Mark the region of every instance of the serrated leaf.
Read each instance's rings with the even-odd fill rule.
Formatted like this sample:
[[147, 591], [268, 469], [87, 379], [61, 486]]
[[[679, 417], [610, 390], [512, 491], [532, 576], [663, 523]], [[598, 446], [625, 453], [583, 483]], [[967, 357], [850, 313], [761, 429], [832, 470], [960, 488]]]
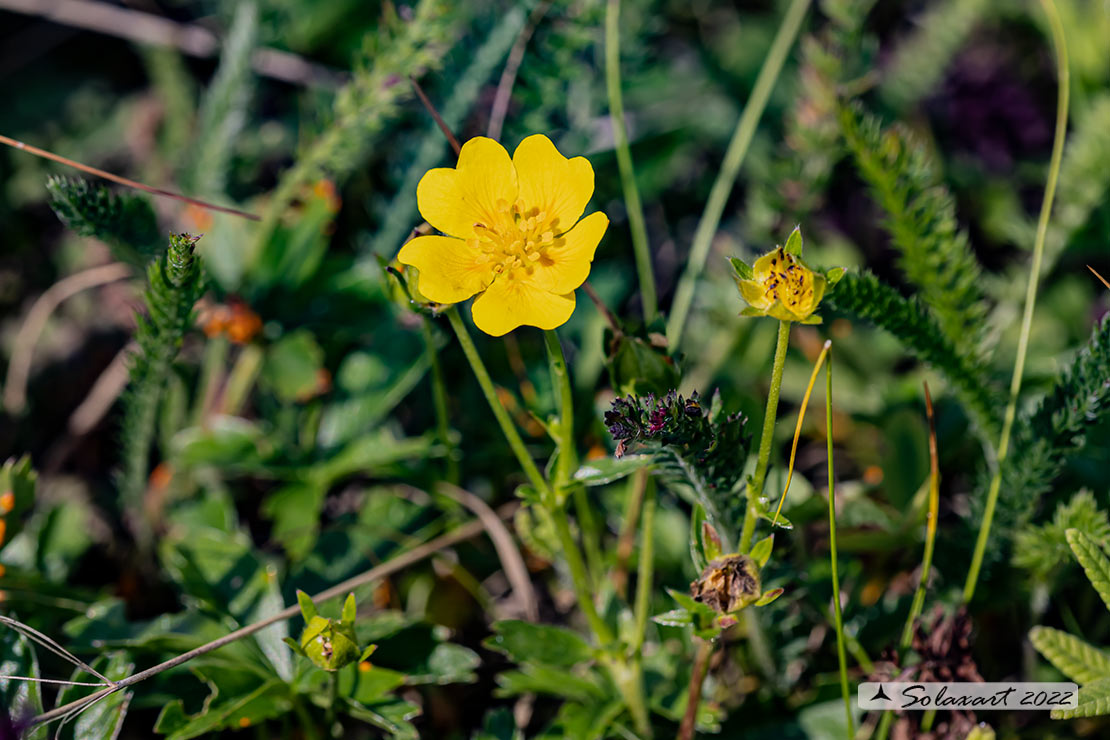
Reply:
[[1029, 637], [1034, 647], [1061, 672], [1076, 683], [1085, 684], [1104, 678], [1110, 678], [1110, 654], [1071, 634], [1050, 627], [1038, 626], [1030, 630]]
[[1050, 712], [1052, 719], [1067, 719], [1098, 716], [1110, 713], [1110, 676], [1079, 687], [1078, 706], [1074, 708], [1054, 709]]
[[1110, 608], [1110, 561], [1099, 545], [1082, 532], [1074, 528], [1066, 530], [1066, 536], [1068, 543], [1079, 562], [1082, 566], [1091, 584], [1099, 594], [1105, 604]]

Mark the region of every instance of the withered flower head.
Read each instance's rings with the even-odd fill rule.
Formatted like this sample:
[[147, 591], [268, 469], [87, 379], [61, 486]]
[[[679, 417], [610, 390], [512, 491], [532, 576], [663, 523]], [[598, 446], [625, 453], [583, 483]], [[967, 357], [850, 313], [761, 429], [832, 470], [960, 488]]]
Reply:
[[758, 567], [747, 555], [734, 554], [720, 557], [711, 561], [703, 571], [699, 579], [691, 583], [691, 594], [695, 601], [705, 604], [721, 614], [727, 614], [737, 611], [758, 601], [762, 594]]

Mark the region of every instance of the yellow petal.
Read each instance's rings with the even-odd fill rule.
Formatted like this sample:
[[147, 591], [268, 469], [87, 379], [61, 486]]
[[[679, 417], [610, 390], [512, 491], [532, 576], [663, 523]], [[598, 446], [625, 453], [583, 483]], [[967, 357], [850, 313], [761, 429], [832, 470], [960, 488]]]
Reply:
[[472, 307], [472, 314], [475, 325], [484, 332], [492, 336], [501, 336], [522, 325], [536, 326], [542, 329], [554, 329], [567, 321], [575, 309], [574, 293], [554, 294], [518, 279], [503, 277], [493, 282], [486, 291], [475, 300]]
[[518, 190], [516, 172], [506, 150], [498, 143], [486, 137], [476, 137], [463, 144], [456, 169], [440, 168], [429, 170], [418, 184], [417, 197], [420, 213], [433, 227], [447, 234], [465, 239], [475, 235], [474, 224], [491, 226], [510, 218], [509, 209], [516, 199]]
[[534, 209], [546, 213], [555, 233], [565, 232], [571, 228], [582, 214], [594, 191], [594, 172], [588, 160], [580, 156], [569, 160], [561, 154], [547, 137], [542, 135], [532, 135], [523, 140], [513, 155], [513, 161], [519, 180], [519, 196], [525, 210]]
[[556, 294], [568, 293], [581, 286], [588, 276], [596, 249], [610, 222], [604, 213], [596, 212], [583, 219], [561, 238], [562, 243], [545, 248], [535, 266], [533, 274], [524, 279], [538, 287]]
[[426, 298], [437, 303], [455, 303], [465, 300], [484, 289], [494, 276], [490, 262], [479, 261], [485, 254], [459, 239], [441, 236], [420, 236], [411, 240], [403, 246], [398, 255], [398, 260], [419, 270], [418, 289]]

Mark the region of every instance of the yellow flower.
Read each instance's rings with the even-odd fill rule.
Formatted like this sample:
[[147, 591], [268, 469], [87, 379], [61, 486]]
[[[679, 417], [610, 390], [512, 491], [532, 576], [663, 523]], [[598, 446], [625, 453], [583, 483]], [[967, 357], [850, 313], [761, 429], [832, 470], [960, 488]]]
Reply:
[[430, 301], [445, 304], [458, 303], [480, 293], [471, 308], [476, 327], [493, 336], [501, 336], [524, 324], [550, 330], [567, 322], [575, 307], [574, 291], [587, 279], [594, 253], [608, 225], [608, 218], [599, 211], [579, 220], [594, 190], [594, 172], [585, 157], [565, 158], [545, 135], [532, 135], [519, 144], [511, 160], [501, 144], [483, 136], [471, 139], [462, 148], [456, 168], [436, 168], [426, 173], [417, 187], [418, 207], [425, 220], [445, 235], [418, 236], [403, 246], [397, 260], [418, 270], [418, 291]]
[[801, 233], [796, 228], [785, 244], [762, 256], [750, 267], [734, 257], [731, 261], [736, 273], [735, 278], [743, 299], [750, 305], [741, 312], [746, 316], [770, 316], [783, 321], [795, 321], [808, 324], [821, 323], [821, 318], [814, 314], [828, 286], [837, 282], [843, 273], [843, 268], [835, 268], [825, 275], [816, 272], [801, 260]]

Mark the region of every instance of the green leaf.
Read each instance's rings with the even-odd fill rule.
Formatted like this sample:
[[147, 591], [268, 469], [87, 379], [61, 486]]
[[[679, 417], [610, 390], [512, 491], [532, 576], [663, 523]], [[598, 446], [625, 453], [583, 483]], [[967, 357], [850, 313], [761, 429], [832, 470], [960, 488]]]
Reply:
[[650, 455], [626, 455], [618, 459], [608, 457], [589, 460], [582, 464], [574, 474], [573, 479], [589, 487], [605, 485], [621, 479], [640, 469], [651, 465], [652, 459]]
[[173, 437], [172, 446], [175, 458], [179, 465], [188, 467], [211, 466], [246, 471], [262, 470], [267, 444], [265, 433], [253, 422], [237, 417], [219, 415], [205, 419], [204, 426], [184, 428]]
[[506, 671], [497, 675], [497, 682], [499, 687], [494, 694], [499, 697], [506, 697], [532, 693], [548, 694], [582, 702], [604, 697], [606, 692], [595, 682], [565, 670], [532, 664], [524, 666], [518, 671]]
[[653, 621], [661, 625], [679, 627], [692, 626], [696, 623], [694, 617], [687, 609], [675, 609], [652, 617]]
[[520, 664], [535, 663], [552, 666], [569, 667], [592, 660], [593, 652], [588, 643], [577, 633], [562, 627], [535, 624], [518, 620], [502, 620], [491, 625], [495, 634], [485, 641], [486, 646], [504, 653]]
[[704, 507], [699, 503], [695, 503], [693, 509], [690, 521], [689, 543], [691, 559], [696, 571], [700, 574], [705, 568], [710, 558], [707, 553], [707, 546], [705, 542], [705, 531], [703, 525], [708, 524]]
[[392, 697], [391, 698], [365, 706], [346, 699], [345, 711], [351, 716], [369, 723], [389, 733], [396, 740], [418, 740], [419, 734], [409, 720], [421, 714], [420, 706], [406, 700]]
[[434, 648], [427, 661], [427, 673], [420, 675], [409, 675], [409, 684], [421, 684], [434, 683], [440, 685], [456, 683], [471, 683], [477, 680], [476, 670], [481, 664], [481, 659], [473, 650], [461, 645], [444, 642]]
[[847, 269], [843, 267], [835, 267], [828, 270], [825, 275], [827, 281], [830, 288], [836, 285], [844, 275]]
[[774, 540], [774, 535], [773, 533], [753, 545], [749, 553], [749, 557], [762, 569], [768, 561], [772, 553]]
[[0, 550], [15, 537], [21, 529], [23, 516], [33, 503], [37, 478], [37, 474], [31, 466], [31, 461], [29, 455], [25, 455], [18, 460], [8, 459], [0, 469], [0, 517], [5, 521], [5, 528], [0, 534]]
[[393, 691], [406, 683], [406, 675], [402, 673], [375, 665], [370, 666], [368, 670], [362, 668], [360, 663], [350, 663], [338, 673], [339, 689], [340, 695], [347, 696], [362, 705], [371, 705], [381, 700]]
[[82, 179], [51, 175], [46, 185], [51, 197], [51, 207], [62, 222], [79, 235], [95, 237], [108, 245], [114, 257], [140, 269], [156, 256], [164, 243], [164, 237], [158, 227], [154, 211], [148, 199], [135, 193], [124, 190], [117, 194], [100, 184], [92, 184]]
[[[113, 693], [84, 709], [74, 722], [73, 731], [74, 738], [114, 738], [118, 737], [132, 697], [132, 691], [122, 690]], [[114, 652], [106, 656], [100, 656], [90, 665], [112, 681], [118, 681], [130, 675], [135, 665], [127, 659], [126, 653]], [[55, 706], [60, 706], [95, 691], [87, 687], [64, 686], [59, 692]], [[81, 669], [76, 669], [72, 675], [71, 681], [91, 681], [90, 675]]]
[[784, 592], [784, 588], [776, 588], [761, 595], [761, 597], [753, 604], [756, 606], [764, 606], [769, 604], [776, 600]]
[[[160, 548], [162, 562], [166, 572], [184, 592], [187, 601], [233, 618], [239, 627], [270, 616], [284, 609], [284, 603], [278, 583], [276, 567], [256, 554], [246, 535], [199, 527], [187, 533], [181, 539], [167, 538]], [[292, 678], [292, 659], [281, 639], [288, 636], [287, 623], [283, 619], [254, 634], [254, 639], [272, 668], [284, 680]]]
[[1068, 543], [1091, 583], [1109, 609], [1110, 607], [1110, 561], [1100, 546], [1082, 532], [1076, 529], [1067, 529], [1066, 536]]
[[1090, 717], [1110, 714], [1110, 676], [1079, 687], [1078, 705], [1076, 708], [1060, 709], [1053, 709], [1050, 715], [1052, 719], [1069, 719], [1081, 717]]
[[299, 330], [285, 336], [269, 347], [263, 367], [261, 378], [274, 392], [284, 402], [293, 402], [310, 397], [317, 391], [320, 375], [324, 361], [324, 353], [310, 332], [306, 330]]
[[1050, 627], [1036, 626], [1030, 630], [1029, 637], [1034, 647], [1062, 673], [1074, 682], [1085, 684], [1104, 678], [1110, 678], [1110, 654], [1070, 634]]
[[[8, 625], [0, 625], [0, 675], [24, 676], [34, 678], [40, 678], [38, 662], [32, 642]], [[35, 682], [10, 679], [0, 679], [0, 705], [10, 710], [38, 714], [43, 711], [41, 684]]]
[[288, 686], [281, 678], [261, 679], [257, 674], [240, 671], [212, 671], [194, 667], [193, 673], [209, 687], [209, 694], [198, 714], [191, 715], [185, 714], [183, 701], [179, 698], [165, 705], [156, 722], [155, 732], [169, 735], [168, 740], [187, 740], [224, 729], [239, 729], [284, 715], [293, 708]]

